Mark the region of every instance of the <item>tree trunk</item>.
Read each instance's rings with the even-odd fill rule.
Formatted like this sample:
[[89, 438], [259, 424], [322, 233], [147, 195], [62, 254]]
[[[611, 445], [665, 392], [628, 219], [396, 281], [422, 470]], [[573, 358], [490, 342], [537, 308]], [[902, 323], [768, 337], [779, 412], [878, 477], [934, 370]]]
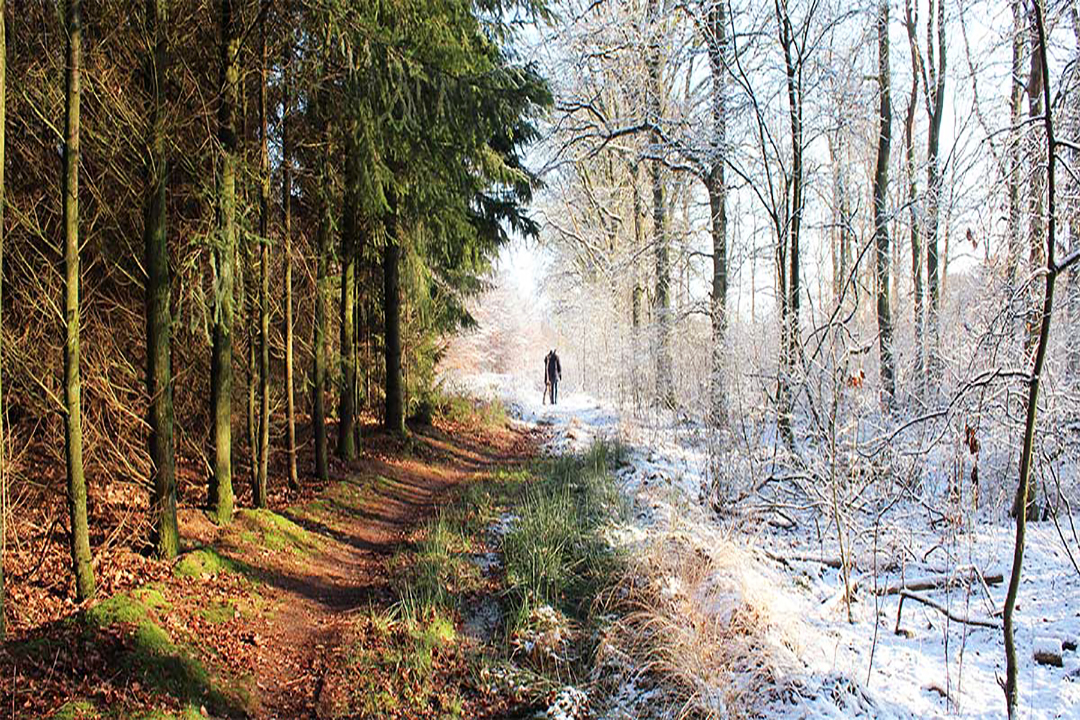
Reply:
[[399, 434], [405, 433], [402, 385], [401, 350], [401, 306], [399, 273], [400, 253], [400, 229], [395, 218], [391, 218], [391, 229], [383, 249], [383, 292], [385, 332], [385, 425], [388, 431]]
[[151, 102], [151, 119], [146, 158], [147, 192], [144, 231], [145, 260], [146, 266], [147, 388], [150, 399], [149, 415], [150, 435], [149, 450], [153, 468], [152, 521], [155, 550], [161, 559], [171, 559], [179, 552], [174, 446], [174, 420], [171, 363], [171, 278], [167, 237], [166, 199], [167, 177], [164, 94], [168, 55], [167, 38], [168, 0], [146, 0], [146, 32], [152, 44], [147, 60], [146, 83]]
[[[1029, 498], [1029, 483], [1033, 461], [1037, 410], [1041, 376], [1049, 342], [1055, 284], [1058, 273], [1062, 271], [1055, 261], [1056, 231], [1054, 174], [1056, 159], [1054, 132], [1052, 114], [1048, 112], [1041, 119], [1045, 131], [1047, 194], [1047, 221], [1045, 235], [1045, 279], [1037, 342], [1034, 349], [1031, 372], [1029, 376], [1025, 427], [1019, 469], [1019, 479], [1014, 507], [1025, 507]], [[1004, 687], [1009, 718], [1015, 718], [1018, 705], [1018, 668], [1013, 627], [1013, 618], [1020, 583], [1024, 550], [1027, 516], [1026, 512], [1017, 512], [1013, 562], [1003, 610], [1003, 629], [1007, 667], [1006, 681]], [[1041, 81], [1039, 89], [1046, 107], [1050, 107], [1049, 79], [1044, 76], [1048, 69], [1044, 21], [1041, 2], [1034, 2], [1033, 65], [1038, 64]]]
[[[671, 318], [669, 242], [666, 225], [666, 210], [663, 181], [663, 164], [659, 158], [655, 158], [650, 162], [653, 196], [653, 221], [656, 276], [656, 295], [654, 302], [656, 313], [656, 392], [659, 403], [666, 407], [674, 407], [674, 394], [672, 380], [672, 365], [670, 351]], [[649, 0], [650, 43], [647, 62], [649, 76], [648, 115], [651, 128], [651, 151], [658, 156], [661, 151], [662, 145], [660, 126], [662, 114], [662, 84], [659, 16], [660, 10], [658, 0]]]
[[283, 86], [282, 145], [282, 199], [284, 250], [285, 373], [287, 413], [288, 471], [289, 485], [295, 490], [299, 489], [297, 459], [294, 384], [294, 329], [293, 306], [291, 205], [292, 189], [292, 147], [289, 132], [289, 119], [293, 110], [290, 79], [292, 48], [291, 41], [284, 43], [282, 63]]
[[891, 407], [895, 398], [895, 383], [892, 338], [892, 324], [890, 298], [890, 256], [887, 206], [888, 177], [892, 118], [890, 88], [889, 45], [889, 0], [884, 0], [879, 4], [878, 33], [879, 131], [876, 163], [873, 181], [873, 207], [876, 254], [877, 317], [879, 334], [880, 376], [886, 404]]
[[787, 230], [779, 236], [787, 240], [786, 250], [782, 249], [780, 260], [781, 267], [780, 279], [781, 293], [786, 292], [786, 301], [782, 303], [781, 321], [783, 325], [779, 392], [779, 429], [789, 449], [794, 447], [794, 437], [791, 422], [794, 398], [790, 387], [800, 347], [799, 319], [800, 311], [800, 238], [803, 207], [803, 144], [801, 71], [795, 64], [792, 51], [793, 31], [786, 9], [778, 2], [776, 8], [781, 47], [784, 55], [786, 84], [792, 151]]
[[264, 508], [268, 505], [267, 484], [269, 449], [269, 373], [269, 226], [270, 180], [268, 144], [266, 20], [264, 12], [260, 18], [260, 77], [259, 94], [260, 116], [260, 271], [259, 306], [259, 393], [260, 405], [258, 417], [258, 468], [254, 496], [254, 507]]
[[[3, 223], [5, 196], [6, 100], [6, 37], [4, 23], [5, 15], [5, 0], [0, 0], [0, 299], [2, 296], [4, 224]], [[0, 373], [0, 643], [6, 638], [5, 578], [3, 566], [6, 549], [7, 484], [6, 459], [4, 437], [2, 393], [2, 373]], [[0, 333], [0, 368], [2, 368], [2, 333]], [[0, 307], [0, 317], [2, 317], [2, 307]]]
[[[1031, 169], [1028, 187], [1028, 247], [1030, 272], [1034, 273], [1045, 265], [1044, 228], [1043, 221], [1044, 195], [1047, 179], [1045, 165], [1045, 148], [1038, 128], [1043, 112], [1042, 95], [1043, 85], [1046, 80], [1043, 76], [1037, 53], [1032, 52], [1027, 91], [1028, 97], [1028, 116], [1031, 127], [1027, 135], [1027, 152]], [[1024, 357], [1033, 358], [1039, 340], [1041, 324], [1040, 310], [1041, 300], [1037, 281], [1030, 284]], [[1031, 33], [1035, 34], [1035, 23], [1031, 22]], [[1037, 47], [1037, 38], [1033, 38], [1032, 47]]]
[[[939, 319], [940, 309], [939, 280], [939, 249], [938, 242], [940, 215], [941, 179], [939, 165], [940, 130], [943, 112], [946, 66], [944, 0], [937, 0], [937, 20], [939, 65], [935, 66], [932, 22], [927, 22], [927, 35], [929, 80], [927, 94], [927, 102], [929, 126], [927, 152], [927, 172], [928, 176], [927, 199], [927, 286], [928, 302], [926, 328], [928, 334], [927, 361], [928, 374], [931, 380], [930, 386], [934, 386], [942, 371]], [[932, 16], [935, 6], [932, 0], [930, 10]]]
[[65, 307], [66, 337], [64, 357], [66, 413], [65, 417], [68, 503], [70, 519], [70, 543], [77, 598], [80, 602], [94, 595], [95, 583], [89, 540], [87, 514], [87, 490], [83, 467], [82, 444], [80, 360], [80, 289], [78, 196], [80, 149], [81, 20], [80, 0], [68, 0], [66, 7], [67, 51], [65, 137], [63, 159], [63, 210], [65, 277]]
[[634, 331], [634, 343], [639, 341], [638, 335], [642, 322], [642, 303], [643, 289], [640, 274], [639, 263], [637, 259], [643, 246], [643, 236], [642, 219], [643, 211], [641, 195], [639, 184], [640, 178], [639, 165], [636, 161], [631, 167], [632, 183], [632, 199], [634, 218], [634, 271], [632, 293], [632, 327]]
[[[355, 285], [357, 241], [357, 197], [359, 181], [359, 162], [355, 122], [349, 121], [346, 126], [345, 182], [340, 256], [341, 260], [340, 337], [341, 390], [339, 398], [338, 453], [344, 461], [353, 461], [357, 455], [355, 424], [355, 389], [356, 369], [354, 352], [355, 330], [354, 322], [355, 306]], [[354, 87], [350, 77], [349, 87]]]
[[905, 23], [911, 51], [912, 83], [904, 123], [905, 164], [908, 182], [907, 202], [909, 207], [913, 294], [914, 360], [913, 382], [916, 396], [921, 398], [925, 384], [924, 291], [922, 272], [922, 252], [918, 210], [916, 206], [917, 196], [917, 184], [913, 137], [915, 113], [918, 100], [919, 72], [917, 34], [917, 9], [913, 11], [910, 0], [905, 1]]
[[330, 136], [328, 112], [324, 98], [319, 106], [320, 140], [323, 146], [321, 153], [322, 167], [319, 172], [320, 186], [318, 203], [317, 262], [312, 350], [313, 354], [313, 388], [312, 419], [314, 432], [316, 477], [325, 482], [329, 477], [327, 438], [325, 423], [325, 408], [328, 323], [327, 313], [328, 257], [330, 250], [330, 193], [329, 152]]
[[728, 281], [727, 274], [727, 226], [725, 172], [727, 115], [726, 98], [726, 79], [728, 47], [723, 2], [714, 2], [709, 9], [708, 51], [712, 85], [712, 113], [713, 129], [711, 166], [706, 182], [710, 205], [712, 243], [713, 247], [711, 309], [712, 346], [710, 380], [712, 420], [718, 424], [726, 416], [726, 398], [723, 381], [723, 365], [727, 320], [726, 297]]
[[215, 240], [213, 253], [215, 301], [213, 341], [211, 363], [211, 412], [214, 424], [214, 463], [209, 497], [212, 512], [219, 524], [226, 524], [231, 521], [234, 503], [232, 483], [231, 445], [232, 441], [232, 351], [233, 287], [235, 256], [236, 162], [237, 142], [235, 123], [239, 73], [238, 62], [239, 39], [237, 33], [234, 0], [221, 0], [219, 17], [221, 37], [220, 55], [222, 91], [218, 108], [218, 141], [221, 147], [220, 169], [218, 192], [218, 236]]
[[1023, 72], [1022, 61], [1025, 45], [1025, 37], [1022, 6], [1021, 0], [1011, 0], [1013, 22], [1012, 31], [1012, 55], [1010, 85], [1010, 117], [1009, 142], [1007, 154], [1008, 170], [1007, 192], [1008, 208], [1006, 280], [1010, 289], [1015, 283], [1021, 248], [1021, 219], [1020, 196], [1021, 168], [1021, 106], [1024, 87], [1021, 77]]

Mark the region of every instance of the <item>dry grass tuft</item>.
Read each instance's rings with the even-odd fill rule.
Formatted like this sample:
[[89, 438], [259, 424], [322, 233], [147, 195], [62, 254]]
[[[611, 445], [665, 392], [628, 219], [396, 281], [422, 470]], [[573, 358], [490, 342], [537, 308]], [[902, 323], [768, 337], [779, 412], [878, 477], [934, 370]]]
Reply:
[[678, 718], [720, 718], [761, 716], [764, 706], [784, 696], [786, 670], [796, 666], [792, 649], [796, 617], [784, 611], [786, 603], [775, 579], [753, 560], [752, 549], [708, 527], [684, 527], [652, 531], [631, 556], [627, 571], [603, 601], [618, 619], [608, 630], [598, 651], [597, 665], [604, 684], [629, 717]]

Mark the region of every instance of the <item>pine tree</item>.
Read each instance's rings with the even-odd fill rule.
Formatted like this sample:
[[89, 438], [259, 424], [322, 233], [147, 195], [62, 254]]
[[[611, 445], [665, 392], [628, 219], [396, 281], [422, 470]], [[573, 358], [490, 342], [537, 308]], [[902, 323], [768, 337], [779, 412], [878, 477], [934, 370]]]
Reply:
[[269, 226], [270, 180], [268, 141], [267, 90], [266, 12], [260, 15], [260, 76], [259, 89], [260, 141], [260, 175], [259, 256], [260, 260], [259, 313], [259, 393], [257, 477], [254, 492], [254, 503], [256, 508], [266, 508], [268, 503], [267, 483], [269, 452], [269, 293]]
[[[4, 174], [5, 170], [6, 128], [6, 63], [5, 0], [0, 0], [0, 298], [2, 298], [4, 231], [3, 227], [5, 194]], [[0, 373], [0, 642], [6, 637], [6, 625], [5, 602], [6, 594], [3, 564], [6, 550], [7, 481], [3, 417], [2, 373]], [[0, 332], [0, 367], [2, 367], [2, 332]], [[4, 315], [0, 307], [0, 318]]]
[[[287, 441], [289, 484], [294, 490], [299, 488], [297, 461], [294, 384], [294, 322], [293, 313], [292, 190], [292, 145], [289, 125], [293, 110], [291, 79], [292, 55], [291, 33], [284, 45], [282, 63], [283, 106], [281, 127], [282, 141], [282, 192], [283, 234], [285, 326], [285, 374], [287, 409]], [[289, 19], [286, 15], [286, 27]]]
[[233, 0], [221, 0], [219, 17], [220, 31], [220, 81], [221, 93], [218, 103], [218, 142], [220, 146], [220, 167], [218, 179], [218, 234], [215, 240], [212, 260], [214, 271], [214, 323], [211, 365], [211, 413], [213, 420], [214, 454], [210, 493], [210, 505], [218, 523], [226, 524], [231, 521], [234, 503], [232, 483], [232, 342], [235, 241], [237, 136], [235, 126], [239, 76], [238, 56], [239, 42], [235, 4]]
[[153, 465], [153, 486], [152, 505], [155, 549], [162, 559], [174, 558], [179, 550], [173, 427], [173, 401], [171, 355], [171, 314], [170, 310], [171, 278], [166, 228], [167, 157], [166, 152], [164, 89], [168, 56], [167, 38], [168, 0], [146, 0], [146, 30], [152, 44], [147, 59], [146, 83], [151, 105], [151, 121], [146, 156], [147, 194], [144, 229], [145, 260], [146, 264], [147, 388], [150, 399], [150, 454]]

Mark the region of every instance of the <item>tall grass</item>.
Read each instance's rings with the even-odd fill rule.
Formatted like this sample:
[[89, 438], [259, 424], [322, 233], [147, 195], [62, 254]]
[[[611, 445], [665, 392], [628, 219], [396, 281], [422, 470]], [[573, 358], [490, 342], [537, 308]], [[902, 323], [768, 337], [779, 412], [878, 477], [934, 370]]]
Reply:
[[550, 605], [580, 619], [587, 612], [593, 598], [611, 581], [619, 560], [616, 553], [602, 537], [602, 525], [627, 513], [627, 505], [615, 485], [612, 470], [626, 453], [619, 445], [598, 440], [584, 455], [559, 457], [545, 462], [537, 481], [526, 485], [516, 510], [517, 520], [504, 540], [503, 549], [511, 606], [507, 629], [511, 634], [524, 623], [534, 609], [542, 605]]

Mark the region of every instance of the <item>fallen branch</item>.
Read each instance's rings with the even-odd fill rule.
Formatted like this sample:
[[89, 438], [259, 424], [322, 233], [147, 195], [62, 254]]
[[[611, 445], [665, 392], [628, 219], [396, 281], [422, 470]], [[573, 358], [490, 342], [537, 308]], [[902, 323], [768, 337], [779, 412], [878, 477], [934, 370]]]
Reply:
[[776, 554], [764, 549], [763, 553], [769, 558], [789, 568], [791, 562], [815, 562], [829, 567], [835, 569], [841, 569], [842, 565], [840, 558], [822, 557], [804, 554], [782, 555]]
[[998, 630], [1002, 627], [1001, 623], [987, 619], [965, 617], [957, 615], [947, 608], [929, 597], [905, 589], [899, 592], [900, 598], [898, 609], [895, 633], [900, 635], [900, 621], [904, 599], [909, 598], [938, 611], [952, 621], [974, 626]]
[[880, 587], [876, 590], [876, 594], [883, 596], [899, 594], [904, 590], [913, 591], [919, 591], [943, 588], [962, 582], [968, 584], [980, 579], [987, 585], [1000, 584], [1003, 580], [1003, 574], [999, 572], [987, 574], [982, 573], [973, 566], [957, 568], [953, 573], [946, 573], [910, 580], [906, 580]]

